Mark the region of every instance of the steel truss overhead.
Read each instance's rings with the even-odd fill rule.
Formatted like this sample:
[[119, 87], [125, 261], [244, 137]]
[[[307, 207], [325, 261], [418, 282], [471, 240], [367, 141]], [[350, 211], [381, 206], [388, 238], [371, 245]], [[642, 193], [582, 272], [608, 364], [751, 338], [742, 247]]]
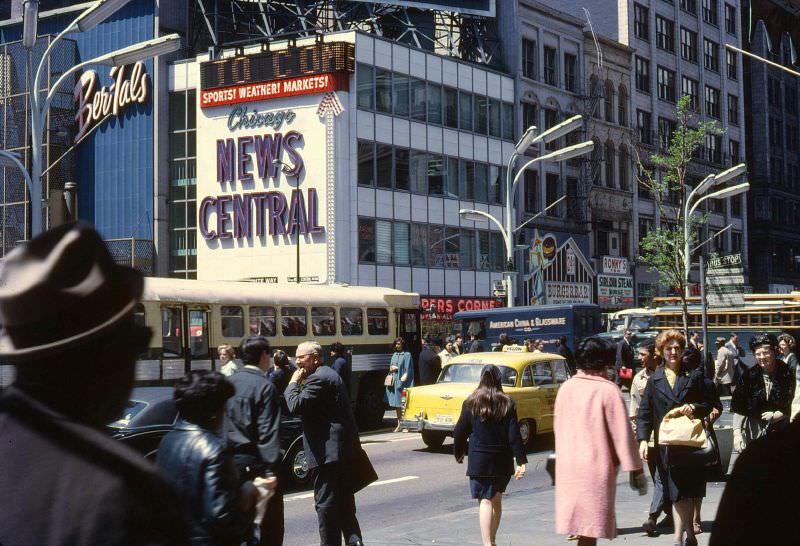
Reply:
[[331, 0], [195, 0], [191, 9], [191, 47], [196, 53], [211, 47], [217, 52], [224, 48], [287, 38], [312, 36], [321, 33], [345, 30], [358, 30], [391, 39], [419, 48], [477, 63], [502, 68], [501, 52], [495, 19], [436, 10], [411, 8], [387, 3]]

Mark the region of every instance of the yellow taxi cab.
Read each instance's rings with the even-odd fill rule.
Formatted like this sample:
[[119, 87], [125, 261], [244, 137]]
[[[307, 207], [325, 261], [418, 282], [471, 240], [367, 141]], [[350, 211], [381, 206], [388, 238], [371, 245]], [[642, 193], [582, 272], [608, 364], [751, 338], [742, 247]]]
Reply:
[[403, 414], [400, 426], [411, 431], [421, 433], [423, 442], [430, 447], [440, 447], [447, 436], [451, 436], [460, 415], [462, 404], [478, 385], [481, 370], [484, 365], [493, 364], [499, 367], [504, 392], [511, 396], [515, 401], [523, 443], [529, 447], [535, 434], [552, 431], [555, 399], [559, 386], [570, 377], [565, 359], [558, 354], [522, 352], [485, 352], [460, 355], [451, 359], [443, 368], [435, 384], [407, 389], [403, 396]]

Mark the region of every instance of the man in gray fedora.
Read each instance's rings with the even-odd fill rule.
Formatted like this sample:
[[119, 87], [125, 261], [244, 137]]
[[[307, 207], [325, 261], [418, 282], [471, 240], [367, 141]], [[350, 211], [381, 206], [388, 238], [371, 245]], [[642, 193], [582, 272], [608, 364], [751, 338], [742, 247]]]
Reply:
[[100, 236], [87, 225], [73, 224], [50, 230], [8, 253], [0, 264], [0, 361], [16, 365], [17, 379], [0, 398], [0, 545], [65, 544], [81, 545], [98, 544], [188, 544], [176, 498], [153, 466], [135, 452], [109, 438], [102, 427], [120, 416], [133, 384], [136, 356], [146, 348], [151, 334], [149, 329], [135, 324], [132, 313], [143, 291], [143, 277], [133, 269], [115, 265]]

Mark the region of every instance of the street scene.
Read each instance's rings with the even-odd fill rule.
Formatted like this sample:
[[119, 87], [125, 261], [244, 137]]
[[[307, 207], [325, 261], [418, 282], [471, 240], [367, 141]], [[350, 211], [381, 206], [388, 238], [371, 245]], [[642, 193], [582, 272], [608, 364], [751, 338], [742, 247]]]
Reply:
[[800, 372], [797, 343], [800, 327], [800, 0], [555, 0], [169, 0], [10, 0], [0, 3], [0, 488], [0, 544], [289, 546], [630, 544], [697, 546], [798, 544], [792, 499], [800, 485]]

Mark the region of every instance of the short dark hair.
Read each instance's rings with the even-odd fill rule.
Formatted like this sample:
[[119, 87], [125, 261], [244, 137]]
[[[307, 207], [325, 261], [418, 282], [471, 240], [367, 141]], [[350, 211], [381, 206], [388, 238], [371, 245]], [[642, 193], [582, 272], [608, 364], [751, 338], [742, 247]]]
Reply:
[[181, 416], [191, 422], [198, 424], [206, 424], [211, 417], [224, 409], [226, 401], [235, 394], [235, 388], [220, 372], [207, 370], [194, 370], [177, 381], [173, 395], [176, 405]]
[[649, 339], [639, 343], [638, 347], [646, 349], [649, 355], [653, 356], [655, 353], [655, 341], [651, 339]]
[[764, 345], [768, 345], [773, 351], [777, 351], [778, 345], [778, 341], [775, 335], [770, 333], [764, 333], [756, 334], [750, 341], [749, 345], [751, 352], [755, 353], [756, 348]]
[[394, 341], [394, 345], [397, 345], [395, 344], [400, 343], [401, 345], [401, 350], [404, 351], [405, 351], [406, 347], [406, 343], [405, 339], [401, 337], [397, 337]]
[[343, 344], [339, 342], [333, 342], [330, 346], [330, 352], [331, 352], [338, 356], [343, 356], [347, 353]]
[[702, 355], [695, 347], [688, 347], [682, 352], [680, 360], [680, 365], [681, 371], [690, 372], [701, 367]]
[[265, 352], [269, 354], [271, 348], [269, 340], [265, 337], [261, 336], [252, 336], [244, 341], [241, 347], [242, 361], [246, 364], [257, 365], [261, 359], [261, 355]]
[[576, 362], [579, 369], [590, 370], [601, 370], [613, 364], [616, 357], [616, 351], [614, 345], [610, 342], [602, 338], [596, 337], [591, 337], [582, 341], [578, 346], [575, 353]]
[[286, 352], [280, 349], [274, 351], [272, 356], [274, 365], [279, 368], [287, 368], [290, 364], [290, 360]]

